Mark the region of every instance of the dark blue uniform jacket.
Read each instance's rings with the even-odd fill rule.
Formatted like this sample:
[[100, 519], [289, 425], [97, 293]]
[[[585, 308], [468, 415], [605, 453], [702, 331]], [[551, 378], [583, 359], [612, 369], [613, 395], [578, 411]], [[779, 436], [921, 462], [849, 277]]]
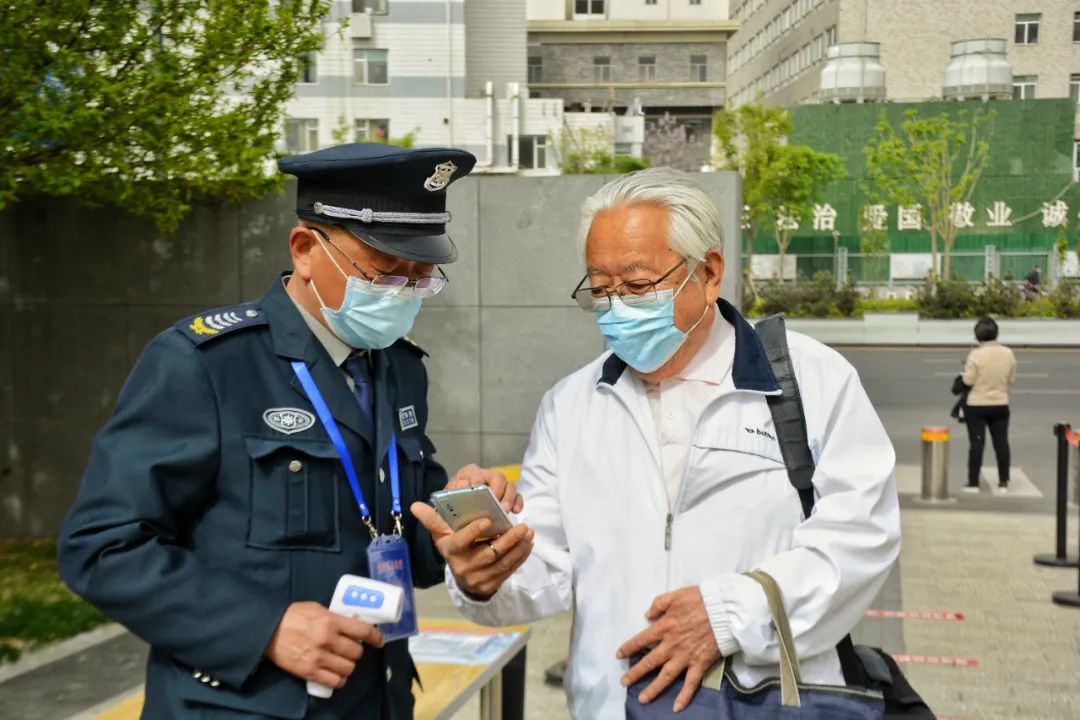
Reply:
[[377, 429], [373, 438], [346, 382], [276, 279], [262, 300], [185, 319], [150, 342], [121, 391], [115, 413], [96, 438], [79, 496], [62, 527], [59, 544], [59, 571], [71, 588], [150, 644], [144, 718], [411, 718], [413, 668], [405, 640], [366, 650], [346, 686], [329, 700], [309, 699], [304, 682], [279, 670], [262, 655], [289, 603], [311, 600], [328, 605], [338, 578], [345, 573], [367, 575], [366, 549], [369, 539], [334, 446], [319, 420], [299, 432], [283, 433], [265, 419], [268, 409], [300, 409], [316, 415], [289, 365], [294, 359], [306, 362], [342, 432], [357, 469], [366, 500], [382, 532], [392, 531], [388, 452], [392, 431], [397, 433], [405, 528], [415, 586], [428, 587], [443, 580], [443, 565], [426, 530], [407, 512], [410, 503], [446, 486], [446, 472], [433, 459], [434, 448], [425, 433], [427, 380], [420, 350], [405, 340], [371, 355]]

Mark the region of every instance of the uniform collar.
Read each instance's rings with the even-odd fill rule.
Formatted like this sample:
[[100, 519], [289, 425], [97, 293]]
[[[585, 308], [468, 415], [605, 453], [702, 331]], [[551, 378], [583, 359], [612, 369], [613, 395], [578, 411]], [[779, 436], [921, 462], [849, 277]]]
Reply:
[[[302, 318], [315, 337], [324, 348], [334, 364], [340, 367], [351, 354], [355, 351], [340, 339], [323, 324], [303, 307], [293, 296], [289, 295], [286, 288], [286, 294], [299, 312]], [[280, 281], [284, 289], [291, 276], [281, 276]]]
[[[723, 321], [733, 329], [735, 337], [735, 350], [732, 371], [732, 379], [735, 389], [766, 393], [778, 393], [780, 389], [760, 341], [753, 328], [741, 315], [736, 308], [722, 298], [717, 303], [720, 317], [715, 319], [714, 324]], [[598, 383], [614, 386], [627, 368], [627, 364], [612, 353], [604, 363]]]

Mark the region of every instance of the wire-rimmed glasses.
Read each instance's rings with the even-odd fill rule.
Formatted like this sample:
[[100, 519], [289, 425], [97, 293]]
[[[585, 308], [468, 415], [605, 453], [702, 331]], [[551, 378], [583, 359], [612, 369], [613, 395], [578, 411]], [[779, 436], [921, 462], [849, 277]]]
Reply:
[[657, 285], [666, 279], [679, 268], [686, 264], [688, 260], [684, 258], [676, 265], [655, 280], [637, 279], [624, 282], [613, 288], [607, 287], [581, 287], [590, 279], [587, 273], [572, 293], [572, 297], [581, 309], [588, 312], [603, 312], [611, 309], [612, 295], [617, 295], [624, 304], [631, 306], [647, 304], [657, 299]]
[[318, 228], [310, 228], [317, 233], [346, 259], [347, 259], [354, 269], [360, 273], [374, 291], [389, 295], [393, 295], [408, 290], [414, 297], [422, 299], [430, 298], [444, 289], [449, 280], [439, 265], [434, 266], [440, 276], [423, 276], [416, 278], [412, 278], [405, 276], [381, 274], [372, 275], [367, 272], [354, 260], [331, 240], [327, 234]]

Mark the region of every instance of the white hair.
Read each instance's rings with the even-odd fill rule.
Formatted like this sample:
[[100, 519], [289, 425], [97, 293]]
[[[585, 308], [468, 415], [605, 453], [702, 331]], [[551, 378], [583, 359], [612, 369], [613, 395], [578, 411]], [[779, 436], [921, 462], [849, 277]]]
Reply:
[[637, 171], [621, 176], [609, 182], [586, 200], [582, 207], [579, 234], [579, 249], [581, 256], [585, 256], [586, 240], [595, 216], [601, 212], [615, 207], [640, 203], [651, 203], [669, 210], [670, 224], [667, 241], [670, 248], [679, 255], [691, 261], [703, 261], [708, 251], [712, 249], [722, 250], [723, 236], [721, 216], [718, 208], [705, 191], [693, 181], [687, 173], [667, 167], [656, 167]]

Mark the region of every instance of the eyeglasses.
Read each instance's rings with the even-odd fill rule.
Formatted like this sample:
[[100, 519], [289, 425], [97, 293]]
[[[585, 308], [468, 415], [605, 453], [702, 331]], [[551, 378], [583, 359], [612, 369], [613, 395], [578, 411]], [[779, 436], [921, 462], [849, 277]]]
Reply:
[[580, 282], [571, 295], [582, 310], [589, 312], [603, 312], [611, 309], [612, 295], [617, 295], [624, 304], [631, 306], [647, 304], [655, 300], [657, 296], [657, 285], [666, 279], [679, 268], [686, 264], [688, 260], [684, 259], [655, 280], [639, 279], [624, 282], [614, 288], [604, 287], [582, 287], [589, 279], [588, 273]]
[[330, 245], [349, 261], [353, 268], [363, 276], [373, 290], [388, 295], [394, 295], [404, 292], [409, 293], [414, 297], [422, 299], [430, 298], [444, 289], [449, 280], [440, 267], [436, 265], [439, 276], [423, 276], [416, 278], [411, 278], [406, 276], [381, 274], [371, 275], [331, 240], [329, 236], [319, 228], [308, 228], [320, 235]]

